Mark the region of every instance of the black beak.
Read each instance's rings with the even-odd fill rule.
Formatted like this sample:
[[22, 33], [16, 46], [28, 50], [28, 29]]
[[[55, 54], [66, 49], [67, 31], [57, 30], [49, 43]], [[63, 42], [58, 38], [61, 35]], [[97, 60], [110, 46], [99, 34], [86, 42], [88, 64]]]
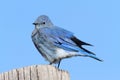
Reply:
[[33, 23], [33, 25], [37, 25], [39, 23]]

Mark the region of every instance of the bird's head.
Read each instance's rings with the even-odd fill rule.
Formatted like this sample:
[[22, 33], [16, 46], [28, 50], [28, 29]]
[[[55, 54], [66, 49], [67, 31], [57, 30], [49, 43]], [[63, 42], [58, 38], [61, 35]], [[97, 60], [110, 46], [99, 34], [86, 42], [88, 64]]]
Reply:
[[44, 15], [42, 15], [38, 17], [33, 24], [33, 26], [34, 24], [36, 28], [44, 27], [48, 27], [53, 26], [53, 25], [51, 21], [48, 16]]

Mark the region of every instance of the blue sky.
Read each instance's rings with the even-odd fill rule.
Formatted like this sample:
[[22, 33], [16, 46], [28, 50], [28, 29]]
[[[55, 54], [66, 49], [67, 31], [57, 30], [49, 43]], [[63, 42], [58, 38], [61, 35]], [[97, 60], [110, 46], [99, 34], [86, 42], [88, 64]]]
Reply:
[[34, 28], [32, 24], [38, 16], [43, 14], [48, 15], [54, 24], [58, 26], [73, 32], [79, 39], [92, 44], [95, 46], [93, 47], [89, 47], [83, 46], [86, 48], [94, 52], [100, 58], [104, 60], [104, 62], [99, 62], [90, 58], [76, 57], [68, 59], [62, 60], [60, 68], [69, 71], [71, 78], [71, 80], [118, 80], [120, 79], [119, 74], [120, 76], [120, 57], [119, 59], [120, 53], [119, 49], [120, 41], [120, 36], [119, 38], [120, 32], [120, 1], [118, 0], [66, 0], [62, 0], [58, 1], [54, 0], [36, 0], [32, 1], [28, 0], [18, 0], [20, 1], [14, 0], [2, 0], [4, 1], [0, 1], [0, 56], [0, 72], [3, 72], [11, 70], [15, 68], [18, 68], [32, 65], [36, 64], [49, 64], [41, 56], [36, 49], [33, 44], [31, 38], [31, 33]]

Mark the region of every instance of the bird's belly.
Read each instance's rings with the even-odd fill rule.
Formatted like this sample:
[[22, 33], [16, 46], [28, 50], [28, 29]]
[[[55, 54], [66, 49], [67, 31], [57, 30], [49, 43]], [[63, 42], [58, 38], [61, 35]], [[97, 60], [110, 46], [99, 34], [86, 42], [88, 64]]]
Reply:
[[55, 61], [53, 60], [56, 59], [54, 48], [52, 50], [52, 47], [49, 47], [47, 43], [47, 47], [46, 44], [39, 44], [38, 46], [40, 47], [38, 48], [40, 51], [40, 52], [44, 58], [50, 62], [51, 62]]
[[56, 56], [59, 56], [57, 57], [61, 59], [62, 58], [66, 58], [71, 57], [77, 54], [77, 52], [67, 51], [63, 49], [59, 48], [56, 48]]
[[50, 41], [45, 41], [45, 39], [37, 35], [32, 38], [34, 43], [36, 44], [38, 50], [43, 57], [51, 63], [55, 63], [59, 61], [60, 59], [74, 56], [76, 53], [77, 52], [73, 52], [67, 51], [61, 48], [57, 47], [54, 45], [50, 43], [48, 42]]
[[39, 50], [42, 52], [40, 53], [46, 55], [42, 57], [46, 57], [44, 58], [46, 59], [51, 63], [55, 62], [55, 63], [59, 61], [61, 59], [71, 57], [75, 55], [76, 54], [78, 53], [74, 52], [66, 51], [60, 48], [53, 46], [52, 47], [48, 44], [39, 44]]

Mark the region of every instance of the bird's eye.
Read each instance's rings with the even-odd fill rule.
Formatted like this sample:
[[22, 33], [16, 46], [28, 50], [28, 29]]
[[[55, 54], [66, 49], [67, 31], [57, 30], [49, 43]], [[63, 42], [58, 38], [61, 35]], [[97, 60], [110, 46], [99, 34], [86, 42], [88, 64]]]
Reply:
[[45, 22], [42, 22], [42, 24], [45, 24]]

